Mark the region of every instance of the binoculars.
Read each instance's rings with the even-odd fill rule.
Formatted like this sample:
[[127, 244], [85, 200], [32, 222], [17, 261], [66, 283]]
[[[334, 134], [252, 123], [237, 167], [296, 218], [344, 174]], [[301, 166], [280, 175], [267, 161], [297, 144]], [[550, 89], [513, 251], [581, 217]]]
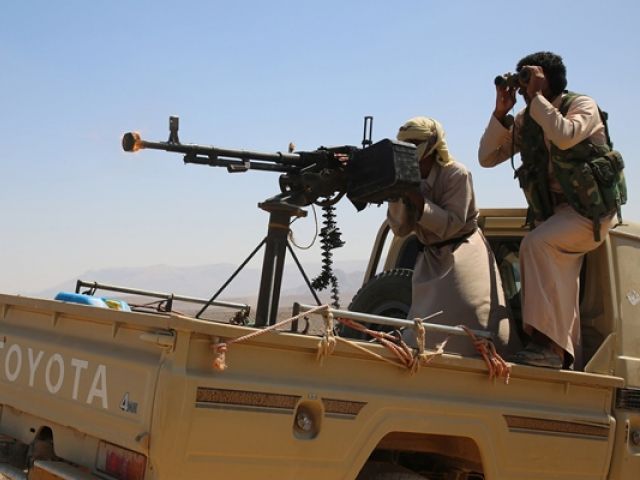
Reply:
[[529, 81], [531, 76], [531, 72], [528, 68], [524, 68], [517, 73], [507, 73], [503, 75], [499, 75], [495, 77], [494, 82], [496, 86], [508, 88], [519, 88], [521, 84], [527, 84]]

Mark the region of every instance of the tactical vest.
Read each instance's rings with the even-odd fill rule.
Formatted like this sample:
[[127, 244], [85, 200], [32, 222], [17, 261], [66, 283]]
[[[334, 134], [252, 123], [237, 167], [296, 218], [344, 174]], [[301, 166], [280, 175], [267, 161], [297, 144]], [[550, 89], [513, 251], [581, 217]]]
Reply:
[[[620, 153], [614, 150], [609, 135], [607, 124], [607, 114], [599, 110], [600, 116], [605, 128], [607, 143], [603, 145], [597, 145], [591, 142], [589, 138], [566, 150], [561, 150], [551, 143], [549, 151], [545, 144], [542, 128], [532, 119], [527, 105], [520, 130], [520, 149], [522, 164], [515, 173], [524, 192], [529, 208], [527, 221], [532, 228], [535, 221], [544, 221], [552, 215], [554, 207], [548, 179], [548, 162], [551, 161], [553, 172], [569, 205], [583, 216], [592, 220], [595, 240], [600, 241], [600, 221], [603, 216], [616, 212], [621, 223], [621, 205], [626, 203], [627, 196], [626, 185], [623, 171], [624, 163]], [[565, 117], [572, 102], [579, 94], [568, 92], [563, 97], [559, 110]]]

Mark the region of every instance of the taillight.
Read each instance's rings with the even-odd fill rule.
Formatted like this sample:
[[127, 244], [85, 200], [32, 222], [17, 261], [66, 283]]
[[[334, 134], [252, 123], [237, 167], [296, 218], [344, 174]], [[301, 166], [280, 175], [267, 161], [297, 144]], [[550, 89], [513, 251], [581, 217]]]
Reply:
[[143, 480], [146, 466], [146, 457], [141, 454], [103, 441], [99, 442], [96, 469], [118, 480]]

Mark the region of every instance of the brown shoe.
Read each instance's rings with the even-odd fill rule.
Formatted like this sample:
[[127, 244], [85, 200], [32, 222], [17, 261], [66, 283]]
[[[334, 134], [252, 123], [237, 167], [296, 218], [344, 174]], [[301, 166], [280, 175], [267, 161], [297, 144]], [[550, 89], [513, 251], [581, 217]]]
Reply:
[[550, 347], [541, 345], [537, 343], [530, 342], [525, 349], [515, 354], [511, 360], [511, 361], [515, 363], [539, 367], [543, 367], [557, 369], [561, 369], [563, 366], [563, 358]]

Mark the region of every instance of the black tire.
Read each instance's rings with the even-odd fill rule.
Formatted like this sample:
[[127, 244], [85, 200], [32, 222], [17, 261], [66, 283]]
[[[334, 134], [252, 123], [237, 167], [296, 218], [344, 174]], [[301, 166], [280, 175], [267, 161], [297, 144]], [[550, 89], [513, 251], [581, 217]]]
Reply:
[[372, 461], [368, 461], [365, 465], [355, 480], [425, 480], [427, 478], [403, 467], [386, 462]]
[[[383, 272], [375, 276], [360, 289], [353, 298], [348, 308], [352, 311], [397, 318], [406, 319], [411, 305], [411, 297], [412, 293], [411, 286], [413, 270], [401, 268]], [[339, 332], [341, 336], [358, 339], [364, 339], [367, 335], [340, 324]], [[369, 328], [375, 330], [390, 331], [391, 327], [374, 324], [364, 324]]]

